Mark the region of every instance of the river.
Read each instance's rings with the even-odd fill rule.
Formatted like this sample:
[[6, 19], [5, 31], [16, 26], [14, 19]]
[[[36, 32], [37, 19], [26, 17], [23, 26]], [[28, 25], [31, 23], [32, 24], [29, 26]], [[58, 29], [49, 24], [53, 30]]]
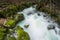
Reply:
[[[49, 16], [43, 16], [47, 14], [43, 13], [45, 12], [41, 12], [37, 11], [34, 7], [28, 7], [30, 8], [27, 8], [20, 12], [18, 12], [18, 14], [23, 13], [25, 18], [23, 21], [18, 23], [18, 25], [22, 27], [29, 35], [30, 36], [30, 40], [60, 40], [60, 38], [59, 34], [60, 32], [59, 33], [60, 30], [59, 28], [56, 27], [58, 27], [57, 23], [56, 23], [52, 20], [51, 19]], [[55, 29], [48, 30], [49, 25], [54, 25], [55, 27]], [[24, 27], [24, 25], [29, 25], [29, 27], [27, 28]]]

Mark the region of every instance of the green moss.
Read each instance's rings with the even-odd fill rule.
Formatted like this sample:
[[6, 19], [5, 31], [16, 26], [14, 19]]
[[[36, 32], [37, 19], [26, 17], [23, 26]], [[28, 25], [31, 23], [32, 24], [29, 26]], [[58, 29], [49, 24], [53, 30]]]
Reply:
[[10, 17], [14, 15], [19, 11], [22, 11], [23, 9], [28, 7], [32, 5], [34, 3], [28, 2], [23, 2], [19, 5], [15, 4], [11, 4], [6, 7], [6, 8], [1, 11], [0, 10], [0, 14], [1, 14], [6, 17]]
[[0, 32], [1, 31], [3, 32], [7, 30], [4, 28], [0, 28]]
[[0, 40], [2, 40], [5, 34], [4, 32], [0, 32]]
[[7, 37], [6, 36], [4, 40], [16, 40], [16, 38], [12, 35], [13, 36], [9, 35]]
[[2, 40], [5, 34], [4, 32], [7, 30], [4, 28], [0, 28], [0, 40]]
[[16, 30], [23, 30], [23, 28], [19, 26], [16, 26]]
[[16, 40], [15, 37], [10, 37], [9, 40]]
[[17, 40], [30, 40], [30, 38], [27, 32], [26, 32], [19, 26], [17, 26], [17, 37], [18, 35]]
[[8, 21], [7, 20], [6, 25], [9, 27], [16, 25], [15, 24], [15, 20], [12, 20], [12, 19]]
[[23, 30], [17, 30], [18, 38], [18, 40], [30, 40], [29, 35], [27, 34], [28, 33]]

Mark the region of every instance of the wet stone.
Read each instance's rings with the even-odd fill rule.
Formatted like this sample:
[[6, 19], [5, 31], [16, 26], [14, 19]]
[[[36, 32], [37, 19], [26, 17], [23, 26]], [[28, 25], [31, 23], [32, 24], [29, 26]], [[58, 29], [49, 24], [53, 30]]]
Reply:
[[30, 26], [28, 25], [24, 25], [25, 28], [28, 28]]
[[31, 15], [32, 13], [31, 12], [26, 15]]
[[39, 12], [37, 15], [40, 16]]
[[48, 22], [50, 22], [49, 20]]
[[42, 15], [45, 17], [47, 17], [47, 15]]
[[50, 25], [46, 28], [49, 30], [55, 29], [55, 26], [54, 25]]

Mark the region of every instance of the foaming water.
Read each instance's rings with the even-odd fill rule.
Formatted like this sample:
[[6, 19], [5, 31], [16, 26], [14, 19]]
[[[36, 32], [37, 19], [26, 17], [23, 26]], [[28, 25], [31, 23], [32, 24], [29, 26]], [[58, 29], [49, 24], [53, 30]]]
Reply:
[[[50, 17], [46, 16], [45, 18], [44, 14], [45, 16], [45, 13], [37, 11], [36, 10], [35, 8], [32, 7], [25, 9], [21, 12], [19, 12], [19, 14], [22, 13], [24, 14], [25, 20], [17, 24], [19, 25], [29, 34], [30, 38], [30, 40], [60, 40], [59, 36], [60, 37], [58, 34], [59, 30], [58, 32], [59, 29], [57, 27], [58, 25], [52, 21], [51, 21]], [[55, 31], [54, 29], [50, 30], [49, 31], [47, 27], [50, 25], [54, 25], [55, 27]], [[27, 28], [24, 27], [24, 25], [29, 25], [29, 27]], [[48, 21], [49, 21], [49, 22], [48, 23]]]

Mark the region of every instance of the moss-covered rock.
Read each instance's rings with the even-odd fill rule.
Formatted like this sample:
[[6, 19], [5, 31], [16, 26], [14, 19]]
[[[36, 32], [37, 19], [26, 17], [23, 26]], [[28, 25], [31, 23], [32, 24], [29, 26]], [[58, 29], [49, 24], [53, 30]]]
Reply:
[[18, 22], [24, 20], [24, 15], [22, 14], [16, 14], [14, 20], [15, 18], [16, 22]]
[[11, 19], [7, 21], [5, 25], [8, 27], [13, 27], [15, 24], [15, 20]]
[[18, 31], [17, 35], [18, 33], [18, 40], [30, 40], [29, 35], [27, 34], [28, 33], [22, 30], [18, 30], [17, 33]]
[[18, 27], [17, 32], [17, 37], [18, 35], [17, 40], [30, 40], [30, 38], [27, 32], [26, 32], [22, 29], [21, 28], [19, 29]]

